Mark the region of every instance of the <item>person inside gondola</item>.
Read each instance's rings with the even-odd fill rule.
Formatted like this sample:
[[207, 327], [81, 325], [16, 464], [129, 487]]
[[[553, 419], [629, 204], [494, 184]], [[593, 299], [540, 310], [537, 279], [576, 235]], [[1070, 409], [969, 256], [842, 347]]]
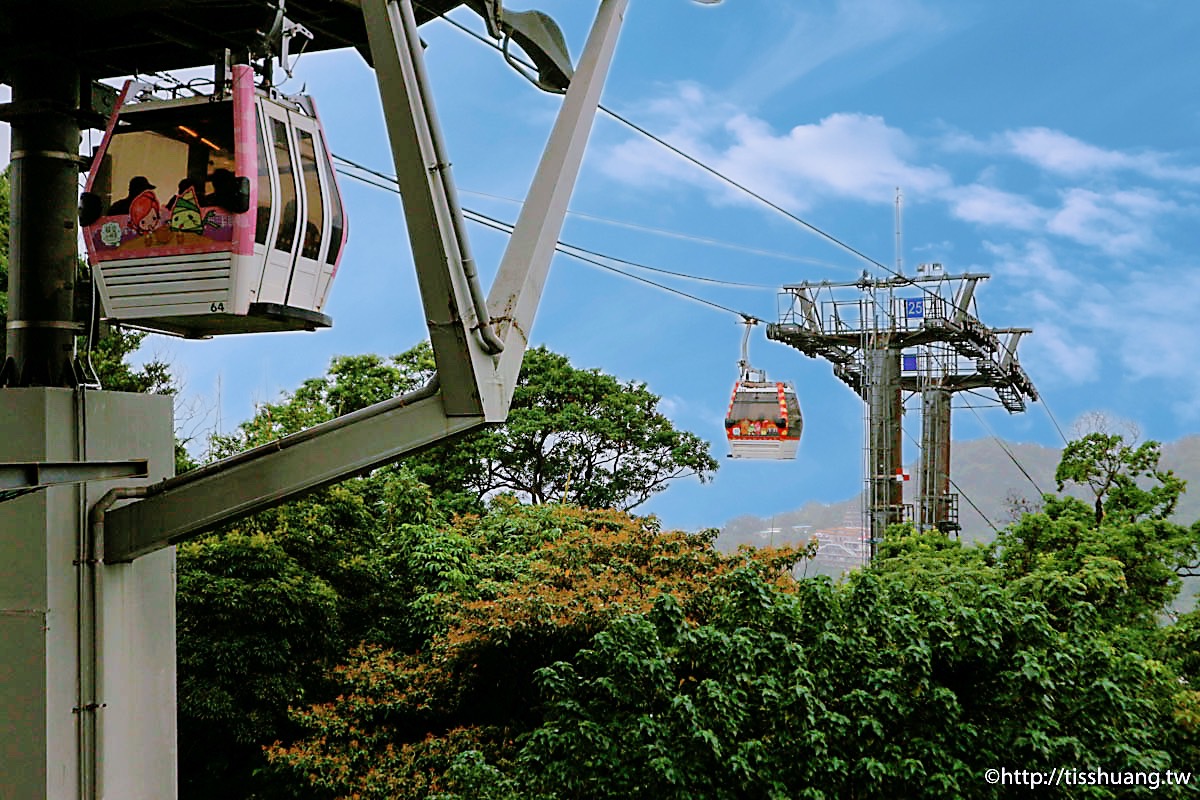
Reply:
[[135, 176], [129, 180], [129, 192], [127, 196], [112, 203], [108, 211], [108, 215], [112, 216], [129, 213], [132, 202], [139, 196], [147, 192], [152, 192], [156, 187], [144, 176]]
[[232, 210], [238, 207], [238, 182], [234, 173], [228, 169], [218, 168], [212, 172], [209, 179], [213, 187], [213, 192], [204, 195], [202, 205], [206, 207], [215, 206], [228, 210]]

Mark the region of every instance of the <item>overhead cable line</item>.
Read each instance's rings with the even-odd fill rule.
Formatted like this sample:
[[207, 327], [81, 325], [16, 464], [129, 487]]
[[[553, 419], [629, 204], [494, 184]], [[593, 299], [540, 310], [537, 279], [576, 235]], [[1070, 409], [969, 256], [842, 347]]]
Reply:
[[737, 282], [695, 275], [651, 266], [594, 251], [566, 243], [560, 242], [562, 246], [587, 254], [603, 258], [637, 268], [684, 279], [735, 288], [777, 291], [778, 287], [769, 285]]
[[[860, 251], [844, 241], [816, 226], [676, 146], [656, 135], [603, 104], [599, 104], [597, 108], [613, 119], [655, 142], [725, 183], [755, 199], [801, 226], [861, 259], [902, 280], [931, 296], [936, 296], [933, 292], [892, 268]], [[478, 41], [531, 69], [537, 70], [535, 66], [506, 51], [501, 46], [445, 14], [423, 5], [418, 0], [416, 4]]]
[[[562, 253], [585, 260], [579, 253], [605, 259], [636, 268], [689, 280], [736, 288], [766, 290], [775, 290], [775, 286], [729, 281], [660, 268], [593, 250], [565, 242], [559, 241], [556, 248]], [[384, 189], [399, 194], [394, 178], [372, 170], [366, 170], [371, 174], [371, 179], [337, 168], [338, 173], [376, 188]], [[473, 210], [464, 208], [464, 215], [468, 218], [477, 217], [471, 221], [491, 223], [487, 225], [511, 234], [511, 225]], [[740, 312], [734, 312], [744, 317]]]
[[1063, 431], [1045, 399], [1044, 396], [1040, 398], [1042, 407], [1044, 408], [1049, 418], [1062, 439], [1064, 444], [1068, 444], [1069, 440]]
[[[626, 260], [560, 242], [556, 242], [556, 251], [575, 259], [681, 296], [685, 298], [737, 316], [744, 320], [759, 320], [758, 316], [723, 305], [626, 271], [591, 257], [606, 258], [638, 268], [675, 275], [695, 280], [707, 280], [718, 283], [728, 283], [721, 281], [672, 272]], [[370, 170], [372, 177], [365, 177], [339, 168], [338, 173], [368, 185], [399, 194], [399, 188], [387, 177]], [[489, 228], [508, 234], [512, 233], [514, 225], [469, 209], [464, 209], [464, 216], [468, 219]]]
[[[571, 216], [658, 235], [715, 246], [766, 257], [844, 270], [848, 265], [743, 245], [688, 233], [655, 227], [569, 209], [567, 213]], [[521, 205], [523, 201], [505, 196], [460, 188], [459, 193]], [[334, 154], [334, 158], [341, 158]]]
[[1038, 492], [1040, 496], [1046, 493], [1044, 491], [1001, 439], [997, 436], [988, 424], [974, 407], [968, 406], [968, 407], [984, 427], [991, 437], [1020, 471], [1030, 482]]
[[[971, 495], [964, 492], [957, 482], [955, 483], [953, 477], [947, 475], [946, 479], [950, 486], [954, 487], [954, 491], [959, 493], [959, 497], [967, 501], [967, 505], [970, 505], [983, 521], [987, 523], [992, 532], [997, 534], [1001, 532], [991, 521], [979, 506], [976, 505], [976, 501], [971, 499]], [[922, 447], [917, 439], [912, 434], [905, 431], [906, 436], [917, 448], [918, 453], [922, 452]]]
[[[675, 294], [710, 307], [736, 315], [745, 320], [758, 320], [756, 315], [749, 314], [634, 274], [575, 251], [579, 249], [556, 242], [556, 251], [581, 261]], [[513, 225], [473, 211], [464, 211], [467, 218], [478, 223], [509, 234], [513, 231]], [[633, 262], [621, 262], [635, 266], [648, 268]], [[608, 256], [600, 255], [604, 258], [612, 258]]]
[[[580, 246], [559, 241], [563, 245], [593, 255], [642, 269], [685, 279], [738, 288], [757, 289], [777, 291], [778, 287], [774, 285], [760, 284], [732, 281], [702, 276], [655, 267], [596, 252]], [[744, 248], [738, 245], [700, 237], [638, 225], [617, 220], [569, 211], [568, 213], [632, 228], [656, 232], [716, 245], [745, 250], [759, 254], [798, 260], [804, 260], [780, 253]], [[335, 160], [387, 182], [387, 186], [369, 181], [362, 182], [381, 188], [395, 189], [396, 178], [392, 176], [336, 154], [331, 154]], [[479, 192], [459, 189], [460, 194], [470, 194], [522, 204], [520, 200]], [[354, 174], [339, 169], [340, 173], [352, 178], [357, 178]], [[837, 266], [814, 260], [814, 263], [823, 263], [827, 266]]]

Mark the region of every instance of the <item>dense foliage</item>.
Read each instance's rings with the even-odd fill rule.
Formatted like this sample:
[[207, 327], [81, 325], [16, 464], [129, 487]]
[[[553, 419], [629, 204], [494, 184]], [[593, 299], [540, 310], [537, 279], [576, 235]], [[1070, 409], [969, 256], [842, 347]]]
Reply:
[[[678, 430], [657, 408], [660, 399], [642, 384], [621, 381], [600, 371], [574, 368], [565, 357], [539, 347], [526, 352], [506, 423], [434, 447], [405, 461], [409, 467], [431, 489], [442, 507], [459, 512], [481, 513], [488, 497], [508, 492], [531, 503], [568, 502], [591, 508], [634, 509], [676, 479], [694, 476], [705, 482], [719, 467], [708, 451], [708, 443], [690, 432]], [[420, 387], [434, 372], [434, 361], [428, 342], [388, 359], [373, 355], [335, 357], [326, 376], [309, 380], [279, 403], [266, 404], [232, 436], [221, 438], [218, 449], [222, 455], [263, 443]]]
[[[746, 559], [721, 556], [709, 546], [711, 537], [659, 532], [651, 523], [614, 512], [585, 511], [561, 506], [533, 507], [502, 503], [484, 517], [464, 521], [459, 530], [467, 556], [455, 568], [458, 585], [448, 589], [442, 577], [430, 583], [443, 589], [423, 595], [418, 604], [428, 611], [427, 645], [406, 653], [370, 647], [359, 649], [346, 667], [338, 669], [339, 697], [298, 714], [296, 719], [311, 735], [292, 746], [272, 750], [277, 776], [294, 786], [315, 775], [315, 786], [335, 795], [366, 792], [365, 796], [422, 797], [440, 788], [442, 774], [457, 753], [478, 749], [500, 758], [513, 754], [515, 738], [541, 720], [537, 670], [574, 655], [598, 633], [627, 615], [647, 612], [664, 596], [699, 616], [716, 600], [720, 587]], [[766, 581], [782, 581], [781, 568], [797, 560], [797, 552], [762, 553], [748, 563]]]
[[[656, 419], [654, 395], [537, 349], [529, 354], [510, 423], [240, 523], [224, 534], [180, 547], [180, 736], [182, 797], [569, 800], [588, 798], [743, 798], [1024, 797], [1031, 787], [987, 783], [986, 769], [1102, 768], [1114, 772], [1186, 771], [1200, 759], [1200, 616], [1164, 617], [1185, 575], [1200, 563], [1200, 527], [1170, 522], [1184, 483], [1158, 465], [1158, 446], [1091, 434], [1065, 449], [1058, 480], [1092, 487], [1095, 504], [1047, 494], [988, 545], [963, 546], [940, 535], [893, 528], [872, 565], [842, 580], [792, 577], [805, 552], [766, 550], [721, 556], [709, 536], [660, 531], [654, 520], [579, 505], [634, 506], [674, 475], [707, 472], [703, 458], [687, 462], [688, 438]], [[346, 357], [218, 444], [232, 452], [418, 387], [433, 369], [427, 347], [392, 358]], [[1039, 787], [1048, 797], [1134, 797], [1154, 794], [1143, 787]], [[620, 452], [631, 441], [657, 471]], [[656, 446], [671, 439], [671, 463]]]
[[[424, 552], [434, 570], [418, 603], [426, 644], [413, 648], [362, 647], [333, 674], [335, 698], [292, 711], [301, 736], [270, 748], [270, 780], [298, 797], [421, 798], [732, 798], [1025, 797], [1030, 787], [988, 784], [986, 769], [1102, 768], [1116, 772], [1188, 771], [1200, 755], [1200, 694], [1196, 690], [1200, 623], [1193, 614], [1161, 626], [1161, 611], [1178, 589], [1178, 574], [1194, 562], [1200, 530], [1166, 523], [1163, 514], [1184, 487], [1155, 463], [1156, 484], [1104, 493], [1105, 519], [1079, 500], [1050, 496], [989, 546], [965, 546], [936, 534], [893, 529], [873, 565], [836, 584], [825, 578], [793, 580], [785, 568], [803, 554], [791, 552], [721, 559], [698, 538], [656, 532], [635, 518], [549, 506], [540, 509], [501, 503], [483, 517], [461, 521]], [[1040, 787], [1050, 798], [1159, 796], [1144, 785]], [[1142, 469], [1132, 459], [1117, 470]]]
[[[695, 474], [705, 480], [717, 466], [700, 438], [675, 429], [656, 409], [658, 399], [639, 384], [624, 384], [598, 371], [575, 369], [562, 357], [538, 348], [527, 353], [508, 423], [437, 447], [419, 456], [234, 525], [223, 534], [182, 546], [179, 551], [179, 608], [181, 788], [184, 798], [269, 791], [276, 782], [255, 778], [263, 745], [297, 734], [287, 709], [332, 694], [325, 674], [361, 646], [411, 655], [446, 627], [443, 605], [465, 602], [487, 569], [511, 579], [533, 568], [530, 554], [548, 533], [540, 528], [528, 535], [485, 533], [506, 520], [519, 526], [515, 497], [538, 501], [568, 497], [627, 506], [636, 504], [678, 477]], [[213, 449], [220, 456], [266, 442], [419, 387], [433, 372], [433, 358], [427, 344], [394, 357], [360, 356], [335, 358], [326, 376], [310, 380], [279, 402], [265, 405], [233, 435], [218, 438]], [[521, 471], [535, 450], [544, 454], [538, 470]], [[238, 616], [244, 608], [271, 609], [267, 615]], [[466, 510], [482, 514], [453, 521], [452, 514]], [[575, 637], [564, 655], [583, 645], [587, 637]], [[517, 477], [487, 484], [481, 475]]]

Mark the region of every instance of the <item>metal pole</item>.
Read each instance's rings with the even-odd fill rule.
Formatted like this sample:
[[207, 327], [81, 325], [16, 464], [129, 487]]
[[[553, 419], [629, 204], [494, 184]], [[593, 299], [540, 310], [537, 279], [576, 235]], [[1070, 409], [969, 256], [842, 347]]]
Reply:
[[902, 401], [900, 383], [900, 350], [891, 344], [889, 335], [881, 335], [870, 343], [866, 357], [868, 399], [870, 430], [869, 439], [871, 479], [870, 484], [870, 556], [874, 560], [877, 544], [882, 538], [889, 524], [903, 522], [903, 485], [897, 478], [902, 469], [901, 434]]
[[80, 130], [76, 115], [79, 103], [80, 74], [65, 57], [25, 61], [12, 69], [13, 103], [17, 110], [12, 119], [9, 314], [6, 340], [8, 357], [0, 374], [0, 385], [66, 387], [74, 384], [73, 362], [76, 334], [80, 326], [74, 321], [74, 291], [77, 269], [77, 213]]
[[950, 464], [951, 392], [945, 387], [936, 385], [926, 388], [922, 393], [922, 407], [921, 467], [919, 479], [919, 494], [920, 522], [922, 529], [935, 527], [949, 519]]

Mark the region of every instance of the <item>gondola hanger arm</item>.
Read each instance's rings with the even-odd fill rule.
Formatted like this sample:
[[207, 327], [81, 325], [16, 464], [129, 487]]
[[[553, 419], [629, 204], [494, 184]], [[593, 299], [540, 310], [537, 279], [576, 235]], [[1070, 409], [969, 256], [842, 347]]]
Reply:
[[[146, 498], [106, 512], [104, 528], [106, 561], [126, 561], [403, 457], [412, 452], [489, 423], [505, 419], [568, 204], [579, 170], [628, 0], [603, 0], [485, 304], [473, 301], [465, 227], [448, 164], [438, 157], [436, 116], [424, 71], [411, 0], [361, 0], [400, 188], [424, 309], [438, 370], [435, 381], [415, 394], [387, 401], [151, 487]], [[492, 353], [479, 329], [491, 324], [504, 350]]]

